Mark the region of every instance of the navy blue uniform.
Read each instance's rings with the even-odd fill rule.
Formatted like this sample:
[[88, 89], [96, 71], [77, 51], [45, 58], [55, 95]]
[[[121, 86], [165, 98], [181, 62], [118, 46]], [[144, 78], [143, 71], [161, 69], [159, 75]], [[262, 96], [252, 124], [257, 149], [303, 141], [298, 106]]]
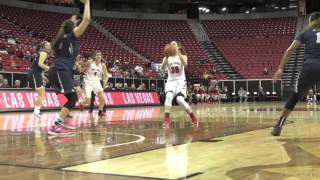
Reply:
[[[31, 88], [41, 88], [39, 87], [43, 86], [43, 80], [42, 75], [43, 69], [38, 65], [39, 61], [40, 54], [38, 52], [37, 55], [36, 59], [32, 64], [31, 70], [30, 70], [28, 74], [28, 78], [29, 84]], [[46, 64], [47, 62], [47, 58], [44, 63]]]
[[287, 102], [285, 107], [288, 109], [293, 110], [293, 109], [297, 102], [301, 97], [303, 93], [311, 88], [315, 83], [320, 82], [320, 31], [309, 29], [298, 35], [295, 39], [299, 41], [303, 44], [305, 44], [305, 61], [300, 72], [298, 80], [296, 84], [295, 91], [295, 92]]
[[53, 64], [49, 71], [49, 80], [52, 86], [55, 90], [58, 93], [62, 93], [67, 94], [75, 91], [74, 89], [75, 85], [73, 77], [73, 68], [75, 64], [76, 57], [77, 57], [80, 51], [80, 43], [73, 32], [70, 33], [66, 34], [65, 34], [63, 39], [58, 46], [58, 50], [56, 50]]

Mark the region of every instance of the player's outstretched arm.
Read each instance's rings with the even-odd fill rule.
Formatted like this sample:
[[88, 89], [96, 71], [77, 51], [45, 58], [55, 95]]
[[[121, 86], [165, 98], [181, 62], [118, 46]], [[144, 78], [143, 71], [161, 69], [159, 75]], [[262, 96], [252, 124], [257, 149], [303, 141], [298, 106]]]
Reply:
[[109, 78], [108, 73], [108, 71], [105, 63], [102, 63], [103, 78], [103, 88], [105, 88], [107, 84]]
[[166, 57], [164, 57], [160, 68], [161, 71], [164, 71], [167, 66], [168, 58]]
[[286, 51], [283, 56], [279, 66], [278, 69], [273, 77], [273, 81], [276, 81], [282, 78], [284, 68], [289, 60], [294, 51], [300, 47], [301, 43], [299, 40], [294, 40], [290, 46]]
[[81, 36], [85, 31], [87, 28], [89, 24], [91, 19], [90, 6], [90, 0], [81, 0], [81, 2], [83, 2], [85, 6], [84, 9], [84, 13], [83, 18], [80, 24], [74, 29], [74, 33], [77, 38]]
[[189, 64], [187, 63], [188, 59], [187, 56], [180, 53], [182, 52], [178, 51], [177, 53], [180, 58], [181, 62], [184, 66], [187, 66]]

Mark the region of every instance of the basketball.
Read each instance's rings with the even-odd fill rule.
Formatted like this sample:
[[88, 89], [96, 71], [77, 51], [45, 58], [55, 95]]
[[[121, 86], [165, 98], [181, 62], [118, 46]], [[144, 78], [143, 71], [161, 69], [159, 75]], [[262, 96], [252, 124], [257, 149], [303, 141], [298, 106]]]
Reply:
[[167, 44], [164, 49], [164, 55], [165, 57], [174, 56], [177, 52], [177, 50], [175, 46], [171, 44]]

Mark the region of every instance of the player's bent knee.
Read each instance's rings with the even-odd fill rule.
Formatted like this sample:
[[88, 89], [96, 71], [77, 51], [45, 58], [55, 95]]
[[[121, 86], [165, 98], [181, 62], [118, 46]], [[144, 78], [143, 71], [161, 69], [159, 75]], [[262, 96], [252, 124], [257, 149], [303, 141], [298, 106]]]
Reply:
[[178, 95], [176, 98], [177, 102], [179, 103], [185, 101], [185, 100], [184, 96]]

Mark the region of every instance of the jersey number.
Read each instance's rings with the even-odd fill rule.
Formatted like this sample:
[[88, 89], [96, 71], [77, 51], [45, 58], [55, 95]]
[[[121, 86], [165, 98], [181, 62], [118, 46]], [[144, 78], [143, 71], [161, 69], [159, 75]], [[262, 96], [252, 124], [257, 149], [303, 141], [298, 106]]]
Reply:
[[317, 32], [317, 43], [320, 44], [320, 32]]
[[175, 66], [173, 67], [171, 67], [171, 73], [173, 74], [177, 73], [178, 75], [179, 71], [179, 67]]

